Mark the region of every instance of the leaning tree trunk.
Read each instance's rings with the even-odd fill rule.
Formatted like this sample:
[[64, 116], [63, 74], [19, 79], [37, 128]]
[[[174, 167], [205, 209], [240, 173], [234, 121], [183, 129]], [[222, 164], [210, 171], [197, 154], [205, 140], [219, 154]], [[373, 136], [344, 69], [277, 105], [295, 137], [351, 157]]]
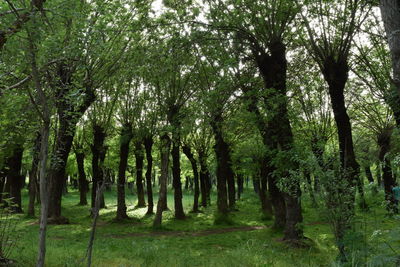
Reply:
[[23, 145], [17, 144], [13, 150], [12, 156], [8, 158], [7, 162], [9, 170], [7, 176], [7, 181], [9, 184], [9, 195], [12, 204], [10, 208], [14, 212], [18, 213], [22, 213], [21, 194], [23, 179], [25, 179], [25, 176], [21, 175], [21, 171], [23, 151]]
[[[91, 147], [92, 153], [92, 187], [91, 208], [95, 208], [96, 194], [98, 192], [98, 188], [101, 187], [103, 180], [103, 172], [101, 168], [101, 159], [102, 155], [105, 155], [105, 148], [104, 144], [106, 135], [104, 128], [98, 125], [93, 125], [93, 143]], [[100, 208], [105, 208], [104, 196], [100, 196]]]
[[392, 170], [390, 160], [388, 153], [390, 152], [391, 139], [392, 131], [390, 128], [385, 131], [381, 132], [378, 136], [378, 144], [380, 148], [379, 155], [379, 159], [381, 163], [382, 169], [382, 175], [385, 193], [386, 207], [389, 212], [397, 212], [397, 209], [394, 196], [392, 189], [395, 185], [395, 180], [392, 174]]
[[40, 143], [41, 137], [40, 132], [38, 132], [36, 138], [33, 150], [32, 157], [32, 164], [31, 169], [29, 173], [29, 197], [28, 212], [28, 216], [33, 217], [35, 216], [35, 204], [36, 196], [37, 192], [36, 192], [38, 180], [37, 178], [38, 176], [39, 159], [40, 147]]
[[162, 222], [162, 214], [164, 210], [167, 205], [167, 184], [169, 164], [169, 158], [171, 141], [168, 135], [164, 134], [161, 138], [160, 152], [161, 156], [161, 165], [160, 188], [156, 214], [153, 223], [153, 227], [160, 227]]
[[126, 173], [129, 151], [129, 144], [132, 138], [132, 126], [128, 124], [125, 124], [122, 129], [120, 139], [120, 158], [118, 174], [117, 187], [117, 213], [116, 220], [122, 220], [128, 218], [126, 211], [127, 209], [125, 199], [125, 193]]
[[152, 137], [146, 137], [144, 140], [145, 151], [146, 153], [147, 167], [145, 176], [146, 178], [147, 193], [148, 205], [148, 209], [146, 214], [153, 214], [154, 203], [153, 200], [152, 179], [152, 174], [153, 162], [152, 151], [153, 141]]
[[193, 153], [192, 153], [191, 149], [188, 145], [184, 145], [183, 144], [182, 149], [184, 153], [191, 163], [194, 179], [194, 193], [193, 212], [198, 212], [199, 210], [199, 204], [198, 202], [200, 190], [199, 189], [199, 176], [197, 162], [195, 158]]
[[138, 202], [136, 206], [137, 207], [144, 207], [146, 206], [144, 193], [143, 178], [143, 172], [144, 158], [142, 144], [141, 140], [137, 140], [135, 143], [135, 150], [136, 170], [136, 182], [137, 190]]
[[80, 198], [79, 205], [83, 206], [88, 204], [87, 200], [88, 184], [84, 168], [84, 159], [85, 155], [82, 149], [78, 148], [75, 152], [79, 178], [79, 188]]

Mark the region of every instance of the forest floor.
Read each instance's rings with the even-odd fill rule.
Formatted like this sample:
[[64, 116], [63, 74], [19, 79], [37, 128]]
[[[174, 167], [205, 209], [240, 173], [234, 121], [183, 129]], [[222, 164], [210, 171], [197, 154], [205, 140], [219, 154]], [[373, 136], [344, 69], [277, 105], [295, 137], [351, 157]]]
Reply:
[[[312, 208], [305, 193], [303, 203], [304, 235], [312, 240], [312, 246], [308, 248], [293, 248], [281, 241], [283, 234], [272, 228], [272, 221], [264, 221], [261, 217], [259, 200], [252, 190], [246, 188], [245, 195], [237, 202], [238, 211], [231, 213], [232, 225], [214, 225], [215, 197], [212, 206], [205, 209], [200, 213], [190, 213], [192, 202], [192, 195], [189, 191], [184, 194], [184, 206], [187, 213], [187, 220], [174, 220], [172, 211], [164, 212], [162, 229], [152, 230], [153, 216], [145, 216], [146, 208], [135, 209], [136, 197], [127, 192], [128, 215], [133, 219], [120, 223], [113, 222], [116, 212], [116, 191], [106, 192], [106, 209], [101, 210], [96, 232], [93, 250], [93, 266], [97, 267], [160, 266], [320, 266], [333, 266], [337, 253], [331, 227], [322, 202], [319, 209]], [[395, 260], [400, 250], [400, 217], [387, 217], [382, 204], [383, 194], [374, 195], [367, 193], [367, 201], [371, 208], [368, 212], [357, 211], [356, 222], [356, 229], [348, 241], [353, 252], [351, 267], [361, 263], [371, 266], [395, 266]], [[89, 206], [77, 206], [79, 195], [77, 191], [72, 191], [63, 197], [63, 213], [71, 222], [67, 225], [52, 225], [48, 226], [47, 242], [46, 266], [52, 267], [65, 266], [86, 266], [85, 257], [91, 229], [92, 220], [89, 216]], [[34, 266], [37, 253], [38, 235], [38, 218], [28, 218], [22, 214], [13, 216], [15, 228], [12, 234], [12, 240], [16, 240], [16, 245], [11, 252], [10, 257], [16, 260], [19, 266]], [[169, 209], [173, 209], [173, 197], [171, 193], [168, 200]], [[26, 193], [24, 191], [24, 207], [28, 206]], [[155, 204], [157, 199], [155, 194]]]

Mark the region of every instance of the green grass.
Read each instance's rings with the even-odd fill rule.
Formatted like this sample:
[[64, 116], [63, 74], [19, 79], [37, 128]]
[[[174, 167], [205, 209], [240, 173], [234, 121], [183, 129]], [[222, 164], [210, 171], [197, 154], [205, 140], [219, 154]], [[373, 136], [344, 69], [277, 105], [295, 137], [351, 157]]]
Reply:
[[[134, 209], [136, 201], [134, 196], [127, 194], [128, 213], [134, 220], [121, 223], [113, 222], [116, 211], [116, 192], [106, 192], [106, 209], [101, 210], [93, 252], [93, 266], [236, 266], [330, 266], [335, 260], [337, 254], [331, 228], [322, 215], [308, 205], [307, 199], [303, 203], [304, 227], [305, 235], [312, 240], [314, 245], [307, 249], [295, 249], [280, 241], [282, 234], [271, 229], [272, 221], [262, 221], [259, 202], [253, 191], [248, 189], [238, 203], [238, 210], [231, 215], [232, 225], [214, 225], [215, 197], [211, 208], [204, 209], [198, 214], [187, 213], [188, 217], [185, 221], [174, 220], [172, 211], [165, 212], [163, 216], [163, 232], [171, 232], [171, 234], [153, 234], [152, 224], [153, 216], [145, 216], [146, 208]], [[89, 217], [89, 207], [77, 206], [79, 194], [73, 191], [63, 198], [63, 215], [70, 219], [70, 225], [49, 225], [47, 235], [47, 243], [46, 266], [85, 266], [84, 258], [92, 223]], [[18, 220], [13, 236], [17, 238], [17, 246], [10, 256], [17, 260], [19, 266], [34, 266], [37, 252], [38, 234], [37, 219], [30, 219], [23, 215], [15, 215]], [[381, 196], [369, 197], [368, 201], [373, 204], [372, 209], [367, 213], [358, 212], [357, 219], [359, 227], [372, 244], [381, 245], [385, 242], [377, 242], [373, 233], [378, 230], [384, 233], [378, 237], [383, 238], [400, 222], [395, 218], [385, 217], [385, 211], [380, 204]], [[195, 236], [189, 233], [207, 230], [243, 226], [262, 226], [267, 225], [265, 229], [250, 231], [241, 231]], [[192, 203], [192, 195], [187, 192], [184, 196], [184, 205], [186, 212], [190, 211]], [[391, 240], [390, 245], [397, 250], [400, 246], [399, 241]], [[169, 194], [168, 207], [173, 210], [173, 196]], [[24, 206], [26, 207], [27, 197], [24, 191]], [[174, 236], [175, 231], [185, 232]], [[355, 255], [360, 258], [365, 255]]]

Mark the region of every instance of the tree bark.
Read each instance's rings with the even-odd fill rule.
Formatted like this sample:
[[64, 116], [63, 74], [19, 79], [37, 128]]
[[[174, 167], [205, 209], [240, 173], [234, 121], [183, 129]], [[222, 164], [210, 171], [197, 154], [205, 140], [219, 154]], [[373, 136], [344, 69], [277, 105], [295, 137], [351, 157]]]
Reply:
[[120, 137], [120, 158], [118, 174], [117, 187], [117, 213], [116, 220], [122, 220], [128, 218], [126, 211], [127, 209], [125, 201], [125, 193], [126, 173], [129, 151], [129, 144], [132, 138], [132, 127], [129, 123], [123, 126]]
[[160, 155], [161, 153], [161, 167], [160, 186], [159, 197], [156, 214], [154, 219], [153, 226], [156, 228], [161, 226], [162, 222], [162, 214], [166, 206], [167, 200], [167, 184], [169, 164], [169, 157], [170, 151], [171, 141], [168, 135], [164, 134], [161, 138]]
[[144, 207], [146, 206], [144, 193], [143, 178], [143, 174], [144, 156], [143, 152], [142, 141], [138, 139], [135, 143], [135, 149], [136, 169], [136, 182], [137, 190], [138, 202], [136, 206], [137, 207]]
[[154, 213], [153, 208], [154, 208], [152, 184], [152, 174], [153, 162], [152, 151], [153, 141], [152, 137], [146, 137], [144, 140], [145, 151], [146, 153], [147, 167], [145, 176], [146, 178], [147, 193], [148, 205], [148, 209], [146, 214], [152, 214]]
[[397, 0], [380, 0], [380, 7], [382, 18], [387, 36], [390, 51], [392, 60], [393, 78], [393, 83], [395, 86], [399, 95], [400, 95], [400, 2]]
[[199, 188], [199, 176], [197, 162], [195, 158], [193, 152], [192, 154], [191, 148], [187, 145], [183, 145], [182, 148], [183, 151], [186, 156], [189, 160], [191, 164], [193, 173], [194, 181], [194, 199], [192, 212], [198, 212], [199, 210], [199, 203], [198, 203], [200, 191]]

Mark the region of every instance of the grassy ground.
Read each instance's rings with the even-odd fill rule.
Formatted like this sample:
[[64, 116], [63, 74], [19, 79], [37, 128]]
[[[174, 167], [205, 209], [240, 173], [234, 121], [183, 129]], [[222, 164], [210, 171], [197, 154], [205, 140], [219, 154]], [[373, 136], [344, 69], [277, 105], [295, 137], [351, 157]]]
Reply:
[[[188, 214], [188, 219], [181, 221], [173, 220], [173, 212], [164, 212], [162, 231], [154, 232], [151, 227], [153, 216], [145, 217], [146, 208], [134, 209], [135, 197], [128, 194], [127, 202], [129, 215], [135, 219], [122, 223], [112, 222], [116, 212], [116, 192], [106, 192], [106, 201], [107, 209], [101, 210], [93, 252], [93, 266], [237, 266], [331, 266], [337, 254], [331, 229], [322, 213], [309, 206], [307, 201], [303, 204], [304, 226], [305, 235], [313, 241], [313, 247], [305, 249], [294, 249], [279, 240], [283, 234], [272, 230], [272, 221], [262, 221], [257, 196], [250, 190], [246, 190], [242, 200], [238, 201], [238, 211], [232, 214], [233, 225], [213, 225], [215, 205], [198, 214]], [[91, 228], [91, 220], [89, 216], [89, 207], [76, 206], [79, 197], [78, 192], [71, 192], [63, 198], [63, 214], [70, 219], [70, 225], [52, 225], [48, 227], [47, 243], [46, 266], [85, 266], [84, 258]], [[361, 234], [354, 237], [354, 244], [361, 247], [354, 254], [354, 259], [365, 258], [365, 262], [372, 266], [391, 266], [393, 262], [388, 262], [400, 247], [400, 234], [393, 238], [392, 230], [399, 224], [399, 219], [386, 217], [380, 202], [381, 196], [369, 197], [368, 201], [373, 205], [370, 212], [357, 212], [357, 228]], [[17, 238], [17, 246], [12, 250], [11, 258], [16, 259], [19, 266], [34, 266], [37, 252], [38, 234], [37, 219], [30, 219], [22, 215], [15, 216], [16, 228], [12, 236]], [[186, 211], [190, 210], [193, 196], [188, 193], [184, 195], [184, 206]], [[243, 226], [266, 226], [254, 231], [244, 231]], [[227, 233], [220, 229], [243, 227]], [[173, 209], [173, 197], [169, 195], [169, 208]], [[25, 194], [24, 201], [26, 206], [27, 199]]]

